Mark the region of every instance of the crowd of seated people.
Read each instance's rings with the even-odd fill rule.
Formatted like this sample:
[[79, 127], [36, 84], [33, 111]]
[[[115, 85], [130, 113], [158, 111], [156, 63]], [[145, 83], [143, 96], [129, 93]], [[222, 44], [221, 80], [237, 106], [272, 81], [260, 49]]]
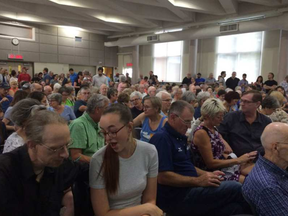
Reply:
[[274, 73], [269, 73], [267, 82], [260, 76], [250, 85], [247, 80], [247, 74], [243, 74], [241, 81], [235, 72], [225, 81], [226, 72], [222, 71], [217, 81], [211, 72], [206, 80], [199, 72], [196, 77], [188, 73], [181, 84], [159, 82], [157, 76], [151, 70], [148, 77], [141, 75], [135, 84], [129, 75], [117, 74], [114, 78], [106, 76], [102, 67], [98, 67], [97, 74], [93, 76], [86, 69], [77, 73], [71, 67], [68, 74], [57, 74], [46, 68], [31, 79], [25, 66], [20, 74], [1, 69], [0, 92], [0, 194], [0, 216], [16, 216], [36, 215], [47, 216], [78, 216], [161, 216], [165, 214], [170, 216], [213, 215], [225, 216], [245, 214], [274, 215], [288, 215], [288, 175], [287, 171], [288, 163], [288, 116], [287, 112], [288, 76], [279, 84], [274, 80]]

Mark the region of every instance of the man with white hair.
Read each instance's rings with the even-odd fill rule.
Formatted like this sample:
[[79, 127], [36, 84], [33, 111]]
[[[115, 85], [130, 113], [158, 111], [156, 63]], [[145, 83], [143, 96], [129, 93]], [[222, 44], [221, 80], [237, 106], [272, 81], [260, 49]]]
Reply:
[[30, 92], [39, 91], [37, 92], [42, 92], [42, 86], [40, 84], [36, 83], [32, 83], [30, 86]]
[[148, 94], [151, 98], [152, 97], [156, 95], [156, 88], [152, 86], [151, 85], [148, 89]]
[[161, 91], [156, 94], [156, 97], [160, 98], [162, 102], [161, 115], [164, 116], [168, 116], [168, 112], [170, 108], [172, 102], [172, 98], [170, 94], [166, 91]]
[[268, 216], [281, 215], [288, 215], [288, 173], [286, 170], [288, 166], [288, 124], [276, 122], [270, 124], [265, 128], [260, 140], [265, 150], [265, 154], [262, 158], [261, 154], [258, 160], [255, 165], [255, 166], [246, 179], [242, 188], [243, 194], [256, 211], [258, 215]]
[[197, 96], [198, 106], [195, 110], [194, 117], [196, 119], [200, 118], [201, 116], [201, 107], [204, 102], [209, 98], [210, 98], [210, 93], [208, 92], [199, 92]]
[[192, 84], [190, 84], [189, 87], [189, 91], [195, 94], [196, 96], [196, 86]]
[[145, 88], [143, 84], [139, 84], [138, 91], [139, 89], [139, 91], [142, 95], [142, 97], [144, 97], [148, 94], [145, 93]]
[[106, 84], [102, 84], [100, 87], [100, 94], [104, 95], [102, 96], [107, 96], [108, 86]]

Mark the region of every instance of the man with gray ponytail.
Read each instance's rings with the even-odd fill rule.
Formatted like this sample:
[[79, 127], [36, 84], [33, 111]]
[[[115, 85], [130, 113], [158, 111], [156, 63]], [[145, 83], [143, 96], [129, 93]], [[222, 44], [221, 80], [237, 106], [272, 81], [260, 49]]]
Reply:
[[100, 128], [98, 124], [102, 114], [108, 105], [109, 103], [109, 99], [103, 95], [97, 94], [93, 94], [95, 95], [91, 96], [87, 103], [87, 107], [86, 111], [83, 115], [72, 122], [69, 126], [73, 143], [69, 148], [71, 159], [75, 161], [80, 161], [85, 163], [89, 163], [92, 155], [98, 150], [104, 146], [104, 138], [99, 135]]

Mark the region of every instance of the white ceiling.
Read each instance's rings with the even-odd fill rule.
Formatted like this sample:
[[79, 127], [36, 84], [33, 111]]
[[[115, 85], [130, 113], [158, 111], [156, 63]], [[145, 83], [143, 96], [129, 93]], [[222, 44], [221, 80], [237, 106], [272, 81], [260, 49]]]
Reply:
[[107, 35], [112, 38], [115, 37], [146, 34], [165, 29], [198, 27], [216, 20], [228, 20], [236, 18], [262, 14], [288, 8], [288, 0], [0, 0], [0, 21], [16, 21], [28, 24], [34, 23], [45, 25], [72, 26], [81, 28], [91, 32]]

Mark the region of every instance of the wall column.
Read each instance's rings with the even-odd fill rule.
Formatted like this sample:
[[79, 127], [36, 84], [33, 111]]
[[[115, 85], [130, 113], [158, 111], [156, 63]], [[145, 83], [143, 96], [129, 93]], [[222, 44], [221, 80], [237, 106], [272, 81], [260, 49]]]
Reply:
[[139, 72], [140, 74], [139, 69], [139, 45], [135, 46], [133, 46], [132, 55], [132, 60], [133, 68], [132, 83], [133, 84], [137, 83], [139, 76]]
[[[189, 74], [190, 72], [192, 76], [195, 75], [196, 75], [197, 71], [197, 57], [198, 43], [198, 39], [194, 39], [196, 40], [190, 40], [189, 49]], [[185, 74], [184, 78], [186, 76]]]
[[284, 30], [281, 30], [280, 35], [279, 52], [279, 59], [278, 72], [276, 78], [278, 82], [281, 82], [283, 79], [284, 81], [285, 76], [288, 75], [288, 38], [288, 31]]

